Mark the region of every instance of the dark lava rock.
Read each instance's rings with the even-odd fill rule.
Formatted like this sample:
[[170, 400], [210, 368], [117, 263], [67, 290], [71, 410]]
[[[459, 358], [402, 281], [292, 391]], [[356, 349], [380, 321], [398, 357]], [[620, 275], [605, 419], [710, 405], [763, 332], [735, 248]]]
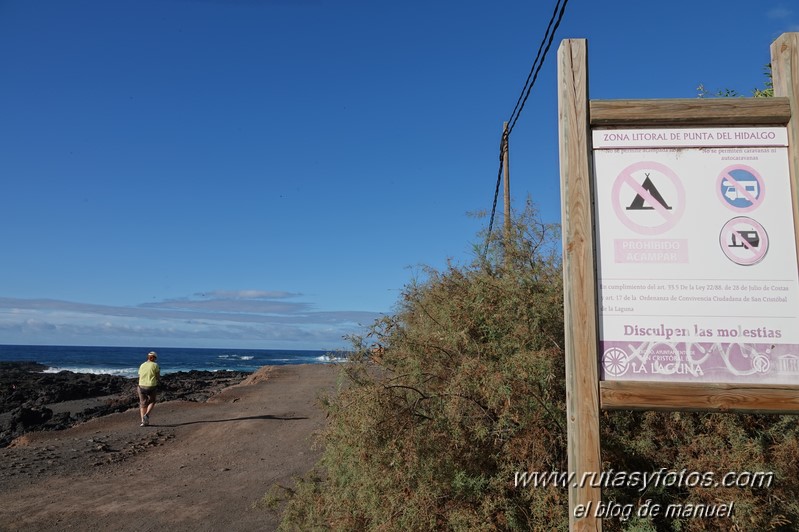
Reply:
[[82, 374], [63, 371], [56, 373], [44, 373], [45, 366], [34, 363], [5, 363], [0, 368], [0, 413], [8, 412], [26, 403], [44, 405], [72, 400], [92, 398], [115, 394], [122, 392], [131, 386], [131, 380], [124, 377], [109, 375]]
[[[83, 421], [117, 412], [122, 412], [138, 406], [138, 398], [136, 388], [137, 380], [118, 376], [76, 373], [65, 371], [54, 373], [42, 373], [47, 367], [33, 362], [0, 362], [0, 447], [5, 447], [15, 438], [33, 430], [60, 430]], [[249, 376], [249, 372], [212, 371], [194, 371], [164, 374], [160, 382], [158, 401], [183, 400], [201, 402], [225, 388], [237, 384]], [[107, 397], [103, 404], [88, 407], [76, 412], [62, 412], [55, 414], [46, 406], [68, 401]]]
[[35, 406], [28, 406], [26, 405], [14, 410], [12, 413], [12, 418], [17, 425], [21, 425], [23, 429], [28, 429], [43, 424], [52, 418], [53, 414], [51, 409]]

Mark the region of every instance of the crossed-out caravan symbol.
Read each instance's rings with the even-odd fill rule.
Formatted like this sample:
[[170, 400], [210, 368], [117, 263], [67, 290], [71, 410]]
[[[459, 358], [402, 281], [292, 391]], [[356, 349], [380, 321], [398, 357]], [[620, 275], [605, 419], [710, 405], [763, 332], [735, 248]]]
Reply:
[[683, 215], [685, 208], [685, 191], [679, 178], [672, 169], [660, 163], [649, 161], [644, 161], [629, 166], [622, 171], [615, 180], [611, 194], [615, 213], [621, 222], [636, 233], [647, 235], [661, 234], [673, 228]]
[[737, 217], [730, 220], [723, 226], [719, 236], [719, 242], [723, 252], [732, 262], [744, 266], [748, 266], [756, 264], [764, 258], [769, 248], [769, 239], [765, 228], [757, 221], [748, 217]]

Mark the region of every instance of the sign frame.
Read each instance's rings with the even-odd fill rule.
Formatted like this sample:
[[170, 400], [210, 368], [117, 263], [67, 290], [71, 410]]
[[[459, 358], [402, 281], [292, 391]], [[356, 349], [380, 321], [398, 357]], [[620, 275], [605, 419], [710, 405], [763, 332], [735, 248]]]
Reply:
[[[565, 39], [558, 49], [558, 97], [564, 287], [564, 308], [569, 472], [578, 474], [601, 471], [601, 446], [599, 434], [599, 410], [632, 410], [687, 411], [799, 414], [799, 385], [690, 383], [673, 382], [599, 381], [598, 303], [597, 299], [594, 197], [595, 181], [593, 163], [592, 128], [732, 127], [739, 126], [771, 126], [787, 128], [789, 176], [797, 256], [797, 270], [799, 266], [799, 33], [784, 33], [770, 46], [774, 98], [665, 99], [661, 100], [588, 100], [587, 43], [586, 39]], [[602, 530], [602, 519], [591, 515], [577, 518], [573, 508], [602, 500], [599, 487], [574, 485], [569, 488], [570, 529], [575, 530]]]

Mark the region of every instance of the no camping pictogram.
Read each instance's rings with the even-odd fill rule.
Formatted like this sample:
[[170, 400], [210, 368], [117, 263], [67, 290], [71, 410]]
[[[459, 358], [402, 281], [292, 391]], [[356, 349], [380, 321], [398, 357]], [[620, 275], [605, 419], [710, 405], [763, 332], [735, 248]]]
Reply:
[[766, 230], [759, 222], [747, 217], [736, 217], [724, 224], [720, 233], [719, 240], [722, 251], [731, 261], [737, 264], [747, 266], [756, 264], [764, 258], [769, 248], [769, 239]]
[[742, 165], [735, 165], [724, 169], [720, 174], [717, 183], [717, 191], [723, 203], [733, 210], [741, 212], [748, 212], [752, 211], [761, 205], [765, 196], [765, 184], [763, 179], [757, 171], [750, 167]]
[[680, 179], [672, 169], [660, 163], [649, 161], [644, 161], [633, 164], [622, 170], [615, 180], [611, 194], [615, 213], [621, 222], [636, 233], [648, 235], [661, 234], [675, 227], [685, 211], [685, 192]]

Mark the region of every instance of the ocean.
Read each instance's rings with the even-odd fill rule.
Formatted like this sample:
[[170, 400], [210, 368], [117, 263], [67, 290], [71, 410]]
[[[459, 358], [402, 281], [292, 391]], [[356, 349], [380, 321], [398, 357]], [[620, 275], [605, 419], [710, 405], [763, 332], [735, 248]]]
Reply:
[[132, 377], [137, 375], [139, 365], [144, 362], [149, 351], [157, 351], [162, 373], [196, 370], [216, 371], [223, 370], [252, 372], [265, 365], [277, 365], [340, 362], [344, 360], [342, 353], [331, 353], [326, 351], [302, 350], [179, 348], [70, 346], [0, 345], [0, 361], [32, 361], [48, 366], [47, 372], [56, 372], [66, 370], [78, 373], [108, 374]]

